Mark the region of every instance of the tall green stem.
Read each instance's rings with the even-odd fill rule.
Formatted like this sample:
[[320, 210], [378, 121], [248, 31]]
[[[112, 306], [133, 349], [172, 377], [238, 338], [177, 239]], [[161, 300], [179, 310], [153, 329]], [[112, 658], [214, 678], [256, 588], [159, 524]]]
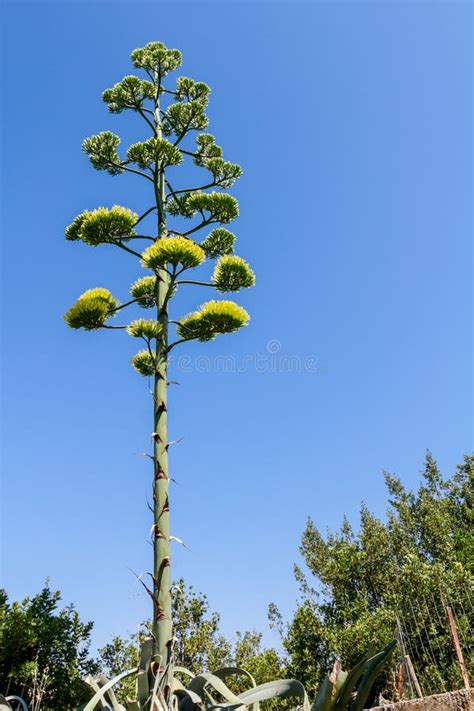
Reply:
[[[154, 511], [154, 552], [153, 587], [154, 599], [153, 632], [155, 643], [155, 653], [162, 669], [171, 661], [173, 633], [172, 629], [170, 551], [169, 475], [168, 464], [167, 399], [167, 377], [168, 315], [167, 298], [169, 287], [169, 276], [162, 270], [157, 276], [156, 296], [157, 312], [157, 320], [163, 325], [162, 338], [157, 340], [156, 349], [156, 370], [154, 382], [154, 482], [153, 489]], [[155, 194], [158, 216], [158, 239], [166, 236], [166, 218], [164, 209], [165, 180], [163, 167], [157, 163], [155, 171]], [[154, 116], [156, 137], [160, 139], [162, 135], [159, 100], [159, 82], [157, 77], [157, 90]]]

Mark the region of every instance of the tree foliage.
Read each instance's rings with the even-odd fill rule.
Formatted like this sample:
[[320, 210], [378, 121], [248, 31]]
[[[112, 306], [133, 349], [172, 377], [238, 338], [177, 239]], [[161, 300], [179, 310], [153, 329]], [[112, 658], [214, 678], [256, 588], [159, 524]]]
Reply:
[[[428, 453], [424, 465], [421, 484], [416, 492], [409, 491], [396, 476], [386, 473], [385, 480], [389, 497], [389, 505], [386, 520], [380, 520], [363, 504], [360, 513], [360, 527], [355, 531], [346, 518], [340, 528], [323, 536], [310, 518], [303, 533], [300, 550], [308, 573], [295, 565], [295, 574], [301, 588], [302, 599], [291, 622], [285, 628], [275, 604], [270, 607], [271, 621], [282, 633], [284, 646], [289, 656], [291, 673], [312, 689], [325, 672], [330, 658], [340, 654], [346, 667], [352, 666], [371, 644], [382, 645], [393, 633], [397, 616], [404, 615], [418, 602], [420, 609], [427, 611], [423, 623], [435, 625], [429, 617], [429, 600], [447, 601], [462, 596], [473, 584], [473, 491], [474, 457], [467, 456], [451, 478], [443, 478], [432, 455]], [[433, 628], [436, 635], [436, 669], [428, 664], [417, 671], [422, 685], [430, 686], [435, 675], [439, 690], [462, 687], [447, 625]], [[394, 663], [381, 681], [392, 698], [390, 687], [394, 671]]]
[[92, 622], [83, 623], [73, 605], [58, 609], [62, 596], [47, 585], [36, 595], [17, 602], [9, 603], [6, 591], [0, 590], [0, 688], [4, 693], [23, 696], [32, 710], [41, 707], [42, 711], [55, 711], [74, 708], [88, 697], [89, 693], [82, 681], [85, 675], [97, 672], [97, 664], [88, 657]]

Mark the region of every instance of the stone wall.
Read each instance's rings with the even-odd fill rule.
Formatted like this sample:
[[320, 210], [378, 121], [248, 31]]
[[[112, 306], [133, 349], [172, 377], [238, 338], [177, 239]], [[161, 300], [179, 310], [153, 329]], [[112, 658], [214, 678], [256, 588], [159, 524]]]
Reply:
[[474, 711], [474, 689], [468, 690], [466, 689], [432, 696], [419, 699], [401, 702], [371, 709], [371, 711]]

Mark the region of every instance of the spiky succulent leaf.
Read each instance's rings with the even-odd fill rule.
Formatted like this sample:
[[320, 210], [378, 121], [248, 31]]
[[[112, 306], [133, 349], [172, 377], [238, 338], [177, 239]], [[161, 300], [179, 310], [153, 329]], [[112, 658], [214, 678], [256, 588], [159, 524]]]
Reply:
[[163, 132], [167, 135], [173, 133], [178, 136], [183, 136], [188, 130], [203, 130], [207, 127], [209, 122], [205, 112], [205, 107], [200, 100], [193, 100], [186, 103], [177, 103], [169, 105], [164, 113], [163, 118]]
[[117, 83], [112, 87], [105, 90], [102, 95], [102, 99], [108, 104], [109, 111], [113, 113], [119, 113], [128, 108], [136, 109], [141, 109], [145, 100], [154, 98], [155, 88], [153, 83], [148, 81], [142, 80], [132, 74], [124, 77], [121, 81]]
[[240, 702], [247, 707], [254, 704], [272, 699], [294, 697], [300, 698], [302, 702], [299, 708], [303, 711], [310, 711], [310, 704], [304, 687], [298, 680], [292, 679], [281, 679], [262, 684], [239, 695]]
[[[372, 656], [372, 652], [369, 652], [357, 662], [357, 664], [347, 673], [342, 686], [340, 689], [336, 702], [334, 706], [334, 711], [347, 711], [350, 701], [355, 695], [354, 690], [365, 671], [368, 662]], [[316, 704], [312, 711], [318, 711]]]
[[365, 708], [365, 704], [375, 680], [385, 664], [393, 652], [397, 644], [397, 640], [392, 640], [388, 645], [366, 662], [364, 673], [358, 685], [356, 696], [349, 707], [349, 711], [361, 711]]
[[117, 149], [120, 143], [120, 138], [116, 135], [109, 131], [105, 131], [87, 138], [83, 142], [82, 147], [84, 151], [89, 157], [91, 164], [98, 170], [106, 170], [109, 174], [114, 175], [120, 174], [124, 170], [120, 167], [121, 161]]
[[[108, 686], [107, 690], [102, 700], [107, 702], [107, 708], [111, 711], [125, 711], [125, 709], [118, 701], [112, 686], [110, 685], [109, 680], [102, 674], [95, 678], [89, 675], [84, 679], [84, 683], [91, 688], [95, 695], [107, 686]], [[83, 711], [87, 707], [87, 703], [83, 703], [76, 711]], [[103, 703], [99, 701], [100, 708], [105, 708]]]
[[187, 77], [180, 77], [177, 79], [176, 92], [176, 98], [179, 102], [184, 100], [191, 101], [195, 100], [201, 103], [205, 106], [208, 102], [209, 96], [211, 91], [209, 86], [202, 82], [197, 82]]
[[342, 670], [340, 659], [336, 659], [332, 669], [325, 677], [319, 689], [312, 706], [312, 711], [335, 711], [335, 703], [348, 677], [348, 673]]
[[66, 229], [66, 238], [71, 239], [78, 239], [90, 245], [95, 246], [106, 243], [113, 243], [118, 240], [122, 241], [126, 241], [132, 237], [135, 233], [133, 227], [138, 217], [136, 213], [122, 206], [115, 205], [110, 209], [102, 207], [92, 211], [86, 211], [77, 216], [73, 221]]
[[255, 283], [255, 274], [246, 262], [240, 257], [233, 255], [225, 255], [220, 258], [216, 265], [213, 275], [212, 280], [217, 290], [224, 292], [233, 292], [238, 291], [242, 288], [247, 288], [252, 287]]
[[232, 666], [227, 667], [222, 667], [214, 671], [213, 670], [213, 675], [223, 680], [234, 677], [244, 677], [249, 681], [254, 689], [257, 685], [255, 679], [251, 673], [247, 670], [240, 667]]
[[204, 250], [208, 258], [214, 258], [233, 253], [233, 247], [236, 239], [234, 234], [224, 228], [216, 228], [209, 233], [209, 234], [201, 244], [201, 246]]
[[155, 320], [137, 319], [130, 323], [127, 327], [127, 331], [130, 336], [144, 338], [150, 340], [159, 338], [163, 331], [163, 325]]
[[214, 183], [218, 186], [224, 188], [228, 188], [232, 186], [238, 178], [242, 176], [243, 172], [242, 168], [239, 165], [226, 161], [219, 157], [207, 158], [203, 164], [203, 166], [212, 173]]
[[131, 363], [132, 365], [138, 373], [144, 376], [150, 376], [154, 375], [156, 368], [155, 360], [154, 359], [148, 350], [141, 350], [132, 358]]
[[146, 276], [137, 280], [131, 285], [130, 292], [133, 297], [139, 300], [138, 305], [143, 308], [152, 308], [156, 303], [156, 276]]
[[205, 257], [205, 252], [200, 246], [191, 240], [181, 236], [165, 238], [158, 240], [143, 252], [142, 257], [142, 265], [148, 268], [155, 269], [164, 268], [168, 264], [175, 266], [181, 265], [185, 269], [196, 267], [204, 261]]
[[155, 163], [160, 163], [162, 167], [173, 165], [179, 165], [182, 161], [182, 155], [178, 148], [165, 139], [153, 137], [145, 141], [132, 144], [127, 151], [127, 156], [129, 160], [144, 169], [154, 167]]
[[0, 694], [0, 711], [12, 711], [12, 707], [9, 702], [13, 702], [16, 708], [22, 711], [28, 711], [28, 707], [25, 701], [21, 697], [14, 695], [10, 695], [6, 697]]
[[181, 319], [177, 327], [177, 331], [180, 337], [186, 339], [196, 339], [204, 342], [214, 339], [217, 335], [231, 333], [238, 330], [249, 322], [250, 318], [245, 309], [230, 301], [218, 301], [212, 300], [202, 305], [199, 310], [191, 313]]
[[221, 678], [213, 674], [205, 672], [194, 677], [187, 686], [186, 689], [195, 693], [201, 698], [206, 698], [205, 692], [209, 689], [216, 693], [228, 703], [233, 704], [240, 705], [240, 698], [223, 682]]
[[[101, 684], [100, 686], [96, 684], [97, 688], [97, 691], [89, 702], [83, 706], [83, 711], [92, 711], [98, 707], [107, 708], [103, 702], [104, 700], [111, 701], [110, 693], [113, 692], [113, 687], [123, 679], [136, 674], [136, 668], [122, 672], [110, 681]], [[123, 706], [116, 704], [112, 707], [114, 711], [124, 711]], [[114, 694], [112, 698], [116, 697]]]
[[167, 208], [168, 212], [173, 215], [179, 215], [189, 218], [193, 217], [198, 211], [202, 213], [208, 213], [206, 219], [212, 222], [218, 222], [224, 224], [228, 223], [235, 219], [238, 215], [238, 202], [234, 197], [226, 193], [213, 192], [207, 193], [200, 191], [187, 193], [181, 197], [176, 197], [169, 201]]
[[196, 151], [193, 159], [196, 165], [203, 166], [206, 160], [213, 158], [222, 158], [222, 148], [215, 143], [215, 138], [212, 134], [205, 133], [196, 135]]
[[108, 318], [119, 305], [118, 300], [113, 296], [109, 290], [100, 287], [85, 291], [70, 308], [64, 316], [66, 323], [72, 328], [76, 329], [83, 328], [86, 330], [94, 330], [103, 326]]
[[176, 49], [168, 49], [162, 42], [149, 42], [144, 47], [135, 49], [131, 54], [132, 63], [138, 68], [156, 71], [160, 78], [164, 77], [170, 72], [178, 68], [182, 62], [182, 56], [180, 51]]

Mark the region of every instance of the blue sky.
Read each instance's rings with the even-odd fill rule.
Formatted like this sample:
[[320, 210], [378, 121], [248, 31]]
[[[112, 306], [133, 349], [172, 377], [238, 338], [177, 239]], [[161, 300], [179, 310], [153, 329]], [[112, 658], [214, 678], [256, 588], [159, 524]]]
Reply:
[[[80, 149], [83, 137], [108, 129], [122, 135], [125, 144], [146, 137], [138, 118], [108, 115], [100, 92], [131, 71], [129, 51], [156, 38], [184, 53], [183, 74], [211, 84], [210, 126], [229, 159], [242, 164], [246, 172], [236, 188], [242, 214], [232, 227], [238, 236], [238, 250], [257, 272], [257, 287], [235, 298], [251, 312], [251, 325], [241, 333], [179, 351], [191, 360], [175, 363], [173, 376], [181, 383], [171, 391], [170, 436], [183, 441], [172, 449], [172, 475], [179, 481], [172, 492], [173, 530], [192, 550], [174, 550], [175, 577], [183, 575], [221, 612], [224, 631], [266, 627], [266, 606], [274, 600], [288, 617], [299, 595], [291, 571], [308, 514], [321, 529], [338, 526], [344, 514], [356, 522], [362, 499], [379, 516], [386, 510], [382, 469], [398, 473], [409, 487], [416, 485], [426, 448], [430, 448], [447, 474], [472, 446], [471, 240], [472, 236], [472, 5], [467, 2], [155, 2], [5, 2], [3, 8], [3, 350], [4, 356], [2, 581], [13, 598], [36, 592], [47, 575], [86, 619], [95, 619], [95, 645], [133, 629], [148, 614], [148, 604], [128, 568], [140, 573], [150, 568], [149, 517], [146, 507], [151, 471], [144, 456], [151, 430], [150, 401], [144, 381], [128, 365], [136, 346], [124, 333], [81, 333], [67, 330], [61, 314], [84, 289], [103, 284], [123, 299], [140, 270], [131, 258], [106, 247], [95, 249], [64, 241], [63, 229], [82, 209], [117, 203], [139, 210], [147, 206], [146, 186], [132, 177], [112, 178], [91, 168]], [[210, 294], [191, 290], [179, 296], [181, 314], [208, 298]], [[283, 355], [313, 366], [289, 373]], [[234, 356], [234, 372], [223, 372], [215, 358]]]

